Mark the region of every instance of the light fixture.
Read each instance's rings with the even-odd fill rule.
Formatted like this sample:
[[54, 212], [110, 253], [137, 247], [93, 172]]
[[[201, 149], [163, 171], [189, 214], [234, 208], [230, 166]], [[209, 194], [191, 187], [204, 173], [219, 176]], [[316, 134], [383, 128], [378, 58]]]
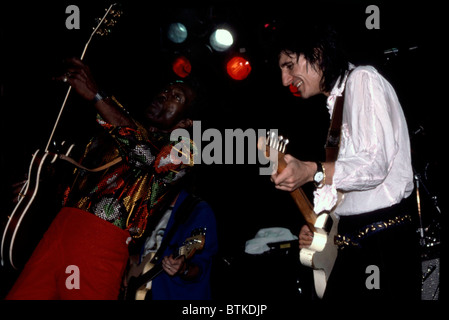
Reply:
[[177, 22], [175, 23], [171, 23], [168, 28], [167, 32], [167, 36], [169, 40], [173, 42], [178, 44], [183, 42], [187, 39], [187, 35], [188, 35], [187, 29], [184, 24]]
[[226, 29], [222, 28], [219, 28], [214, 31], [211, 35], [209, 40], [211, 45], [213, 49], [219, 52], [221, 52], [225, 51], [231, 47], [234, 41], [233, 37], [231, 33], [231, 32]]
[[234, 57], [228, 61], [227, 66], [227, 72], [229, 76], [235, 80], [243, 80], [247, 78], [251, 71], [251, 66], [248, 60], [240, 56], [236, 56]]
[[183, 78], [187, 77], [190, 73], [192, 69], [191, 63], [190, 62], [186, 57], [182, 56], [178, 56], [173, 62], [172, 64], [172, 68], [175, 74], [182, 78]]

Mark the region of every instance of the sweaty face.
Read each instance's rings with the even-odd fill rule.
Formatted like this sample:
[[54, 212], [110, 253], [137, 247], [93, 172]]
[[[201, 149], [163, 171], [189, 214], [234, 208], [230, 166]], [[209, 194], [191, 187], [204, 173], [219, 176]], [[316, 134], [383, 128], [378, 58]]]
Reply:
[[302, 54], [298, 58], [297, 54], [282, 52], [279, 57], [279, 64], [282, 74], [282, 82], [284, 86], [288, 86], [292, 85], [298, 88], [299, 92], [303, 98], [308, 98], [318, 94], [323, 93], [320, 88], [320, 84], [322, 77], [322, 72], [313, 66], [306, 60]]
[[149, 121], [150, 125], [164, 131], [169, 131], [175, 128], [183, 118], [184, 112], [191, 101], [193, 96], [189, 87], [181, 83], [176, 83], [168, 86], [155, 97], [145, 111], [145, 118]]

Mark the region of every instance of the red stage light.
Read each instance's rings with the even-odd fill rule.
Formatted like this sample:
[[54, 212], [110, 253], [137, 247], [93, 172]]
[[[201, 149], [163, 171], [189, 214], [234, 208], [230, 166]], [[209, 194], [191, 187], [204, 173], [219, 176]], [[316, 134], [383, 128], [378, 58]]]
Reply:
[[183, 78], [187, 77], [190, 73], [192, 69], [191, 63], [190, 62], [187, 58], [183, 56], [178, 56], [172, 64], [172, 67], [175, 74], [182, 78]]
[[242, 80], [246, 79], [251, 71], [251, 66], [248, 60], [247, 60], [242, 57], [236, 56], [238, 57], [233, 57], [227, 64], [227, 72], [230, 77], [236, 80]]

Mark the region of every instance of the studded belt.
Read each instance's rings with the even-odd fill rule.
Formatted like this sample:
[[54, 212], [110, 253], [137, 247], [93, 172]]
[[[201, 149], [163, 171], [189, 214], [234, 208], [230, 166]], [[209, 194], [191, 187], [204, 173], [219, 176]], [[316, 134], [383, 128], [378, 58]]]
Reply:
[[348, 247], [354, 247], [361, 248], [361, 241], [372, 235], [384, 230], [399, 226], [407, 223], [411, 222], [411, 215], [400, 215], [388, 220], [376, 222], [365, 226], [361, 228], [358, 232], [354, 233], [341, 235], [339, 234], [335, 236], [335, 244], [341, 249]]

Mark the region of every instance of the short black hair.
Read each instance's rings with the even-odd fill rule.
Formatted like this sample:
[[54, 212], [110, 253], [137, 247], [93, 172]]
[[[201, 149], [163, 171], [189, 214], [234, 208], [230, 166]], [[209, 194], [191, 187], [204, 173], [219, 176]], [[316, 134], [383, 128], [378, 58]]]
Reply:
[[286, 23], [281, 26], [276, 41], [276, 50], [278, 55], [284, 53], [288, 55], [296, 54], [299, 59], [301, 53], [311, 65], [320, 69], [323, 74], [320, 85], [320, 89], [326, 92], [331, 91], [340, 76], [340, 81], [342, 81], [346, 71], [349, 69], [349, 63], [336, 30], [332, 25], [313, 25], [308, 28], [300, 28], [301, 32], [298, 32], [298, 24], [292, 25]]
[[203, 84], [201, 82], [197, 77], [191, 76], [181, 79], [176, 79], [169, 82], [171, 83], [182, 83], [188, 87], [189, 87], [193, 94], [193, 99], [188, 102], [188, 105], [184, 114], [184, 117], [189, 118], [192, 120], [201, 120], [202, 116], [203, 109], [206, 105], [206, 100], [204, 90], [202, 87]]

